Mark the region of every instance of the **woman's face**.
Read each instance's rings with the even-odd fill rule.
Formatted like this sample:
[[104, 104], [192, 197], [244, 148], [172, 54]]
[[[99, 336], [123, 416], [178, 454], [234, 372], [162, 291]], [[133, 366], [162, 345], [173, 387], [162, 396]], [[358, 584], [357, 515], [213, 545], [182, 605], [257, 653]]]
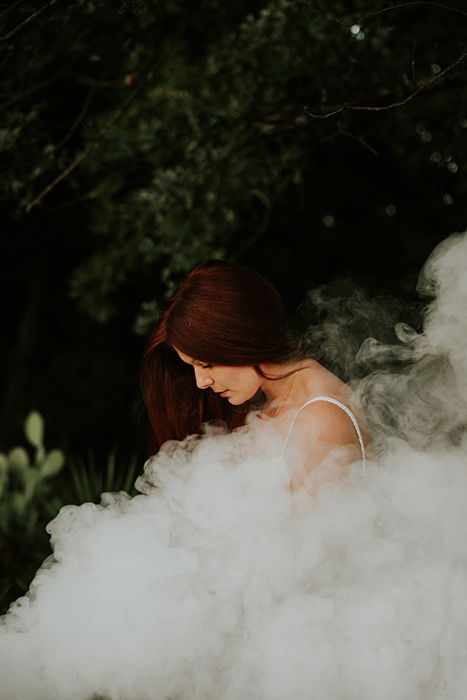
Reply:
[[201, 389], [210, 389], [222, 397], [227, 399], [232, 405], [239, 405], [252, 398], [260, 388], [262, 378], [252, 366], [230, 366], [205, 363], [189, 356], [174, 348], [182, 361], [193, 366], [197, 387]]

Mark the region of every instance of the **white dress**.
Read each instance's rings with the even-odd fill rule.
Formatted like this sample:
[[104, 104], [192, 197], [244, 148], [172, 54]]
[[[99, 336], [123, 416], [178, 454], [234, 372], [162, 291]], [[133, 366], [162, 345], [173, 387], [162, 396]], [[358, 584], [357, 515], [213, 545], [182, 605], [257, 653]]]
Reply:
[[[55, 555], [38, 571], [29, 595], [16, 602], [0, 627], [0, 700], [89, 700], [96, 697], [117, 700], [312, 700], [465, 700], [467, 680], [465, 619], [467, 612], [466, 508], [459, 507], [467, 493], [467, 474], [454, 457], [445, 461], [441, 475], [436, 459], [415, 453], [401, 443], [386, 462], [350, 465], [346, 481], [327, 484], [313, 501], [303, 493], [290, 494], [282, 447], [284, 440], [271, 423], [252, 418], [247, 426], [228, 435], [218, 428], [208, 428], [206, 437], [168, 443], [147, 463], [138, 483], [142, 495], [105, 494], [101, 505], [66, 506], [49, 526]], [[365, 457], [361, 432], [350, 410], [329, 397], [314, 397], [311, 401], [331, 401], [349, 413]]]

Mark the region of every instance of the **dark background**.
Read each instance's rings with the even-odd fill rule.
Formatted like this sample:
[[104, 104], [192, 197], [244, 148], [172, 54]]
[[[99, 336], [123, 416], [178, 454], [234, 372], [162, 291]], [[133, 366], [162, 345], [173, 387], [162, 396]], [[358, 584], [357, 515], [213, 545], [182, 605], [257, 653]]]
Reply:
[[467, 11], [459, 0], [447, 6], [431, 2], [386, 3], [372, 0], [237, 0], [230, 4], [219, 0], [31, 1], [4, 3], [1, 13], [1, 241], [0, 450], [24, 442], [23, 421], [32, 408], [45, 418], [46, 442], [75, 458], [93, 452], [100, 461], [113, 449], [124, 460], [133, 454], [142, 462], [146, 454], [147, 425], [138, 385], [139, 362], [151, 325], [179, 280], [197, 263], [211, 257], [227, 258], [251, 266], [273, 280], [292, 311], [310, 288], [341, 279], [352, 279], [374, 296], [385, 292], [404, 300], [414, 299], [418, 272], [433, 247], [450, 233], [464, 229], [467, 221], [466, 143], [467, 139]]

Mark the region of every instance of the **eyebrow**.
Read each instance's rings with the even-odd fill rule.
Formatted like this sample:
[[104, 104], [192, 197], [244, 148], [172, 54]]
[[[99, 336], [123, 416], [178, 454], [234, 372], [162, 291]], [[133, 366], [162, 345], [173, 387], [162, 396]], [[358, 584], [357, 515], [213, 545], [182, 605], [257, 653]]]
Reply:
[[191, 358], [187, 360], [184, 359], [178, 355], [180, 360], [186, 364], [193, 366], [206, 364], [208, 364], [204, 362], [193, 358]]

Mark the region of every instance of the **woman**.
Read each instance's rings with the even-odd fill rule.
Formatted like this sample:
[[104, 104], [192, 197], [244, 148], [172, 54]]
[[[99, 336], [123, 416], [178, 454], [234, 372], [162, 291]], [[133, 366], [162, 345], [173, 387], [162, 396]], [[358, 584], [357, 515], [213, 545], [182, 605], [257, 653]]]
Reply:
[[142, 385], [152, 426], [155, 452], [169, 438], [181, 439], [191, 433], [200, 433], [204, 422], [221, 418], [231, 430], [243, 424], [249, 409], [260, 406], [261, 419], [272, 419], [285, 438], [284, 449], [292, 442], [302, 459], [296, 461], [291, 480], [292, 491], [303, 485], [311, 471], [332, 455], [337, 456], [341, 465], [365, 457], [362, 433], [364, 423], [361, 415], [356, 419], [348, 407], [353, 399], [349, 387], [309, 355], [291, 335], [281, 299], [271, 284], [258, 274], [238, 265], [215, 260], [198, 266], [180, 286], [161, 319], [145, 353], [142, 371]]
[[[360, 448], [361, 416], [354, 425], [350, 390], [292, 340], [278, 294], [257, 274], [226, 263], [208, 263], [197, 268], [180, 287], [156, 329], [143, 362], [143, 386], [153, 426], [155, 453], [137, 484], [143, 494], [130, 499], [126, 494], [103, 494], [101, 505], [66, 506], [49, 526], [55, 553], [37, 573], [29, 594], [18, 601], [0, 624], [0, 700], [143, 700], [284, 700], [290, 698], [330, 700], [465, 700], [467, 682], [466, 587], [467, 475], [465, 431], [445, 452], [414, 449], [401, 438], [389, 441], [385, 451], [367, 470], [360, 469]], [[425, 421], [417, 422], [423, 432], [443, 405], [467, 426], [467, 408], [461, 391], [467, 384], [465, 307], [467, 236], [435, 258], [440, 290], [418, 352], [447, 353], [460, 381], [458, 394], [450, 387], [444, 405], [439, 391], [435, 401], [426, 401]], [[376, 372], [373, 396], [386, 406], [391, 399], [387, 378]], [[344, 465], [347, 478], [320, 490], [318, 499], [308, 498], [324, 475], [334, 475]], [[412, 397], [414, 374], [395, 376], [395, 381]], [[426, 400], [435, 378], [422, 373]]]
[[[88, 700], [93, 697], [159, 700], [239, 700], [244, 697], [278, 698], [269, 685], [285, 649], [316, 648], [314, 626], [307, 617], [315, 614], [312, 585], [322, 584], [310, 571], [328, 557], [329, 545], [312, 543], [321, 531], [310, 522], [310, 494], [324, 481], [337, 479], [341, 468], [365, 456], [361, 429], [349, 407], [351, 390], [301, 348], [289, 331], [282, 302], [271, 284], [256, 273], [226, 262], [208, 262], [196, 268], [179, 288], [160, 321], [144, 355], [142, 384], [153, 430], [155, 456], [150, 459], [136, 485], [143, 494], [131, 499], [125, 494], [103, 494], [101, 505], [66, 506], [49, 526], [55, 553], [38, 572], [28, 595], [16, 602], [0, 626], [0, 700]], [[309, 685], [309, 660], [296, 673], [294, 664], [283, 666], [292, 692], [280, 693], [280, 698], [303, 695]], [[294, 622], [298, 603], [300, 626]], [[294, 693], [295, 676], [301, 688]]]

